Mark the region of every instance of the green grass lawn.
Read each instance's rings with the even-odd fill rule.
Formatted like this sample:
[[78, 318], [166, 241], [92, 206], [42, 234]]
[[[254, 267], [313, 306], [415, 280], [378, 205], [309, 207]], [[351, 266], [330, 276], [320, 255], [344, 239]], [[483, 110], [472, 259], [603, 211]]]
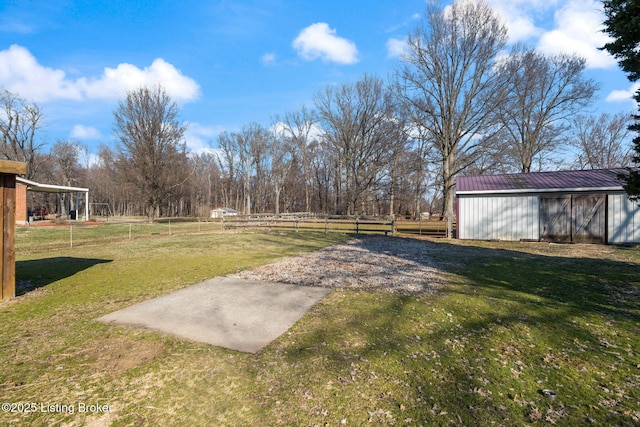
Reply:
[[[0, 385], [0, 402], [33, 404], [34, 413], [2, 412], [0, 423], [20, 425], [292, 425], [457, 425], [640, 425], [640, 277], [640, 248], [605, 246], [424, 240], [424, 245], [445, 273], [449, 283], [433, 295], [398, 296], [380, 292], [335, 290], [286, 333], [257, 355], [243, 354], [148, 331], [104, 325], [93, 321], [99, 316], [185, 286], [344, 240], [340, 234], [304, 233], [277, 234], [229, 234], [166, 235], [107, 244], [42, 251], [18, 241], [17, 277], [25, 291], [17, 300], [0, 303]], [[78, 412], [82, 405], [108, 405], [109, 412]]]

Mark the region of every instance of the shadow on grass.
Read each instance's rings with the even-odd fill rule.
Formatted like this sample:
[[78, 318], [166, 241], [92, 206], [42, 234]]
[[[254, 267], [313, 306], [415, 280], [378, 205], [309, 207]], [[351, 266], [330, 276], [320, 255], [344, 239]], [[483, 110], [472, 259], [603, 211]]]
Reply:
[[55, 257], [32, 260], [16, 261], [16, 297], [31, 291], [48, 285], [59, 280], [72, 276], [79, 272], [99, 264], [108, 263], [112, 260], [88, 258], [64, 257]]
[[[406, 408], [393, 415], [440, 424], [486, 425], [506, 420], [515, 424], [549, 422], [571, 425], [593, 422], [609, 425], [633, 425], [638, 409], [637, 368], [640, 364], [637, 329], [640, 319], [640, 256], [633, 255], [630, 262], [613, 259], [622, 248], [602, 248], [603, 252], [614, 252], [613, 256], [599, 256], [599, 247], [584, 247], [584, 256], [572, 256], [572, 247], [542, 247], [542, 254], [534, 247], [507, 245], [503, 248], [485, 247], [481, 244], [422, 241], [410, 251], [392, 253], [394, 247], [371, 246], [388, 254], [437, 267], [452, 275], [452, 281], [435, 296], [375, 296], [351, 295], [338, 311], [322, 315], [337, 317], [329, 327], [325, 323], [311, 333], [297, 339], [296, 346], [287, 352], [290, 361], [312, 360], [319, 350], [325, 354], [324, 368], [342, 374], [352, 372], [353, 384], [368, 380], [366, 373], [384, 365], [388, 376], [402, 386], [394, 389], [390, 382], [369, 380], [379, 390], [389, 389], [388, 397], [371, 401], [372, 409], [386, 401], [387, 407]], [[554, 401], [544, 396], [544, 389], [554, 389]]]

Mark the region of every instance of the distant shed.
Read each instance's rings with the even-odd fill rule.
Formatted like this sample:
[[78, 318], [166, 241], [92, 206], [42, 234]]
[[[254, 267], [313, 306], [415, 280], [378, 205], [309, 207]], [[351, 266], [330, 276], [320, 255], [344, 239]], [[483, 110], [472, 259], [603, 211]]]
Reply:
[[457, 215], [457, 237], [463, 239], [516, 241], [520, 240], [585, 243], [640, 243], [640, 206], [636, 203], [629, 201], [618, 175], [628, 173], [628, 169], [602, 169], [477, 176], [459, 176], [456, 183]]
[[238, 214], [239, 213], [235, 210], [230, 208], [217, 208], [210, 211], [210, 218], [223, 218], [229, 216], [237, 216]]

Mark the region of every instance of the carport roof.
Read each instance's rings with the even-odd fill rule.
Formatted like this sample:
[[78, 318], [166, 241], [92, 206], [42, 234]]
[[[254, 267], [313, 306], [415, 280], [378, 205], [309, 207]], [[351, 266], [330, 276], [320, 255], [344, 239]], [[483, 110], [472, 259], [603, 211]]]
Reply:
[[29, 191], [41, 192], [56, 193], [89, 192], [88, 188], [55, 185], [49, 184], [43, 184], [39, 183], [19, 177], [16, 177], [16, 181], [22, 183], [26, 186]]
[[458, 176], [456, 182], [456, 194], [472, 194], [511, 193], [545, 192], [584, 191], [623, 191], [623, 182], [617, 177], [622, 174], [628, 174], [630, 169], [638, 171], [640, 168], [617, 168], [615, 169], [580, 170], [494, 175], [468, 176]]

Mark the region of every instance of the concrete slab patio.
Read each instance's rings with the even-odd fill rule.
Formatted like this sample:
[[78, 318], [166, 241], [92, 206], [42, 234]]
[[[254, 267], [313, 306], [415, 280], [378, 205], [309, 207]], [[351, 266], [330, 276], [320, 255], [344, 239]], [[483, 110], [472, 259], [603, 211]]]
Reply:
[[249, 281], [235, 278], [218, 277], [132, 306], [101, 317], [96, 320], [109, 324], [135, 326], [163, 332], [189, 339], [243, 352], [254, 353], [260, 350], [286, 331], [314, 305], [332, 290], [324, 288], [298, 286], [279, 283]]

